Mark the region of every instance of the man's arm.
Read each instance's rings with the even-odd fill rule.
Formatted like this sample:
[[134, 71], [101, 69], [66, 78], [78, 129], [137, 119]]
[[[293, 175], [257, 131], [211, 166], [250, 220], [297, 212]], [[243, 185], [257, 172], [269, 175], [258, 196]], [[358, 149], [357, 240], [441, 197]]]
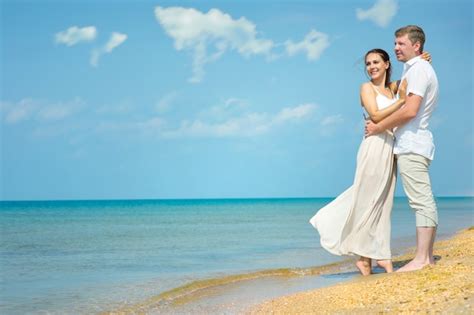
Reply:
[[378, 123], [377, 124], [371, 121], [370, 120], [366, 122], [365, 137], [377, 134], [389, 129], [405, 124], [416, 116], [419, 110], [422, 101], [422, 97], [418, 95], [410, 93], [407, 97], [406, 95], [405, 106], [400, 109]]

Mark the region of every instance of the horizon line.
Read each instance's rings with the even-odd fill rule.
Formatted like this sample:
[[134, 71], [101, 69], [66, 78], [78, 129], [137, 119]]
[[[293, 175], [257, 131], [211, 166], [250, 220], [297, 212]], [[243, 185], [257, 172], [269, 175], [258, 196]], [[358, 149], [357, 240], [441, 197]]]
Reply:
[[[223, 200], [270, 200], [293, 199], [328, 199], [335, 198], [338, 196], [320, 196], [318, 197], [226, 197], [218, 198], [220, 197], [200, 198], [134, 198], [122, 199], [118, 198], [108, 199], [104, 198], [92, 199], [23, 199], [25, 200], [18, 199], [0, 200], [0, 202], [40, 202], [71, 201], [187, 201], [192, 200], [197, 201], [214, 200], [212, 201]], [[447, 195], [443, 196], [435, 196], [435, 199], [440, 198], [474, 198], [474, 195]], [[394, 196], [394, 198], [402, 198], [406, 199], [406, 196]]]

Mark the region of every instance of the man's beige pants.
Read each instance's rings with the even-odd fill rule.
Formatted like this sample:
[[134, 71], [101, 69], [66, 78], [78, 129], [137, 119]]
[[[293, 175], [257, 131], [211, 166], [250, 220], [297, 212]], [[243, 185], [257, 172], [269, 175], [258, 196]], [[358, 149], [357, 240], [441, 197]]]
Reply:
[[415, 211], [416, 217], [416, 227], [436, 227], [438, 223], [437, 207], [432, 192], [428, 168], [430, 164], [430, 160], [420, 155], [411, 153], [397, 155], [397, 166], [402, 179], [404, 190], [408, 198], [410, 207]]

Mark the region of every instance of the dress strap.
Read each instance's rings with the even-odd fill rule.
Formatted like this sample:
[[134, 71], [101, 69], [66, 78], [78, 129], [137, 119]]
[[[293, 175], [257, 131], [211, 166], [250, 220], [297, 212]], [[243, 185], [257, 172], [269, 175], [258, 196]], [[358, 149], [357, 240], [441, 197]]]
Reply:
[[[371, 85], [378, 95], [383, 95], [381, 96], [388, 97], [385, 94], [381, 93], [377, 87], [372, 83], [370, 83]], [[388, 90], [390, 90], [390, 94], [392, 99], [395, 98], [395, 97], [391, 89]]]
[[378, 89], [373, 83], [370, 83], [374, 90], [375, 90], [377, 94], [382, 94]]

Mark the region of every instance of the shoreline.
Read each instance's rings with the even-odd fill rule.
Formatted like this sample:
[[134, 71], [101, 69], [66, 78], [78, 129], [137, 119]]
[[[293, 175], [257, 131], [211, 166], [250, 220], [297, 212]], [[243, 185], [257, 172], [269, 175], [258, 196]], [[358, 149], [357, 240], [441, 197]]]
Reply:
[[[445, 240], [440, 240], [435, 243], [434, 252], [437, 262], [435, 266], [429, 266], [417, 271], [403, 273], [379, 274], [358, 278], [331, 286], [284, 296], [267, 301], [250, 310], [247, 314], [291, 314], [314, 313], [328, 314], [332, 313], [345, 314], [380, 313], [403, 313], [426, 312], [462, 313], [469, 314], [474, 313], [474, 226], [460, 231], [450, 238]], [[394, 266], [399, 267], [409, 261], [413, 256], [413, 249], [408, 253], [394, 258]]]
[[[174, 312], [199, 305], [203, 309], [215, 308], [220, 305], [237, 304], [239, 314], [267, 300], [295, 293], [333, 285], [358, 276], [351, 256], [346, 270], [336, 269], [320, 275], [311, 275], [303, 269], [340, 262], [346, 258], [331, 255], [320, 247], [317, 233], [307, 221], [328, 200], [276, 201], [269, 200], [262, 203], [232, 201], [215, 204], [189, 202], [180, 204], [131, 202], [115, 203], [64, 203], [44, 204], [38, 203], [6, 205], [2, 203], [1, 217], [4, 228], [2, 242], [2, 258], [6, 263], [3, 270], [5, 291], [0, 313], [19, 314], [39, 312], [88, 314], [97, 314], [136, 306], [162, 293], [198, 281], [194, 287], [185, 288], [165, 300], [165, 305], [174, 300], [184, 301]], [[456, 198], [452, 200], [438, 200], [440, 219], [443, 223], [438, 234], [438, 240], [453, 235], [458, 231], [473, 225], [474, 198]], [[413, 215], [404, 201], [394, 203], [392, 214], [392, 257], [414, 244]], [[295, 274], [289, 278], [270, 273], [280, 268], [290, 270]], [[240, 275], [247, 275], [257, 273], [254, 277], [235, 279]]]
[[[356, 270], [354, 264], [356, 256], [344, 258], [346, 259], [325, 265], [303, 268], [290, 268], [270, 269], [247, 273], [228, 275], [223, 277], [197, 280], [161, 293], [137, 303], [128, 304], [99, 314], [124, 314], [147, 313], [157, 314], [192, 313], [260, 314], [277, 313], [311, 313], [315, 309], [321, 310], [320, 294], [332, 297], [324, 303], [332, 305], [332, 298], [342, 293], [348, 295], [345, 286], [357, 285], [352, 292], [371, 291], [365, 284], [373, 282], [388, 281], [389, 286], [394, 286], [391, 282], [398, 275], [404, 276], [413, 273], [395, 274], [386, 274], [379, 268], [374, 267], [375, 273], [368, 277], [362, 277]], [[451, 234], [444, 234], [435, 244], [435, 256], [439, 262], [436, 266], [423, 269], [424, 280], [431, 280], [429, 273], [437, 268], [452, 260], [454, 256], [445, 253], [445, 248], [455, 247], [459, 238], [469, 236], [470, 240], [474, 241], [474, 226]], [[401, 255], [393, 256], [394, 267], [400, 267], [412, 257], [414, 250], [413, 246], [403, 246], [396, 249]], [[468, 265], [474, 273], [472, 246], [464, 249], [464, 253], [472, 252], [472, 259]], [[350, 300], [366, 307], [374, 307], [371, 303], [365, 304], [359, 299]], [[350, 313], [365, 312], [367, 308], [359, 309], [355, 308], [346, 311]], [[331, 309], [326, 311], [322, 309], [322, 313], [344, 312], [347, 310]], [[373, 309], [373, 312], [388, 312], [390, 309]], [[344, 305], [350, 305], [343, 297], [339, 297]], [[308, 301], [318, 302], [316, 304], [310, 303], [311, 307], [308, 306]], [[315, 293], [319, 298], [311, 298]], [[374, 305], [381, 305], [380, 301]], [[471, 285], [469, 290], [474, 291]], [[376, 293], [376, 287], [372, 290]], [[330, 293], [324, 293], [328, 289]], [[399, 286], [398, 281], [395, 285]]]
[[[293, 280], [297, 282], [306, 279], [315, 279], [319, 277], [348, 273], [352, 266], [352, 259], [345, 259], [345, 260], [319, 266], [300, 268], [287, 268], [271, 269], [239, 274], [233, 274], [221, 277], [197, 280], [161, 293], [151, 297], [141, 302], [127, 305], [111, 311], [102, 312], [99, 314], [171, 313], [195, 313], [197, 308], [202, 309], [202, 304], [207, 305], [209, 311], [229, 311], [229, 304], [225, 301], [227, 296], [235, 297], [237, 291], [243, 291], [255, 295], [257, 288], [267, 286], [266, 282], [282, 287]], [[208, 300], [213, 300], [217, 298], [217, 304], [211, 306]], [[243, 312], [250, 305], [245, 305], [241, 309], [239, 306], [239, 312]], [[262, 297], [258, 303], [252, 303], [253, 306], [267, 299]], [[298, 290], [299, 293], [304, 290]]]

